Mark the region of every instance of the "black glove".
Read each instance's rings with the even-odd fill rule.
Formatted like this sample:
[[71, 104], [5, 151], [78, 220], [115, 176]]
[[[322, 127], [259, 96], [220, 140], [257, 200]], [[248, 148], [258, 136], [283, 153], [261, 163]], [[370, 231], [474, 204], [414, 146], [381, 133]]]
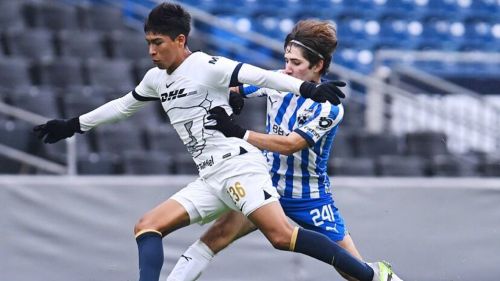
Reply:
[[83, 133], [80, 128], [79, 118], [77, 117], [67, 120], [56, 119], [48, 121], [47, 123], [36, 126], [33, 129], [39, 139], [43, 140], [44, 143], [55, 143], [62, 139], [68, 138], [74, 135], [75, 132], [79, 133]]
[[338, 88], [346, 86], [346, 83], [342, 81], [331, 81], [325, 82], [318, 84], [311, 82], [306, 81], [301, 84], [300, 89], [300, 93], [303, 97], [312, 99], [317, 102], [323, 103], [327, 101], [335, 105], [341, 104], [340, 98], [345, 98], [345, 94]]
[[244, 129], [235, 123], [222, 107], [218, 106], [209, 110], [210, 115], [206, 118], [209, 120], [215, 120], [217, 125], [205, 125], [204, 128], [208, 129], [217, 130], [223, 133], [227, 137], [232, 137], [243, 138], [246, 132], [246, 129]]
[[229, 105], [230, 105], [232, 109], [234, 114], [239, 115], [241, 112], [244, 106], [244, 99], [242, 95], [236, 92], [231, 91], [229, 97]]

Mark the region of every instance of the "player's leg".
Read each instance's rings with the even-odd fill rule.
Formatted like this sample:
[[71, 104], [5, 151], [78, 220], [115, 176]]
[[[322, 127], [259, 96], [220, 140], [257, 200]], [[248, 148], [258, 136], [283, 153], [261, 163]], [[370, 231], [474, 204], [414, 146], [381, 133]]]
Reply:
[[364, 260], [356, 247], [354, 242], [350, 234], [348, 233], [347, 233], [342, 240], [336, 242], [341, 246], [341, 247], [345, 249], [352, 255], [360, 260]]
[[201, 236], [200, 240], [208, 246], [216, 254], [228, 246], [233, 242], [238, 239], [256, 230], [257, 229], [250, 220], [240, 212], [235, 211], [233, 210], [224, 215], [219, 219]]
[[162, 241], [163, 236], [181, 227], [189, 225], [190, 221], [189, 215], [181, 204], [174, 200], [168, 199], [144, 215], [135, 226], [134, 230], [137, 243], [138, 246], [140, 281], [157, 281], [159, 278], [164, 259]]
[[355, 258], [344, 249], [324, 235], [313, 231], [302, 228], [294, 227], [289, 223], [279, 203], [277, 202], [271, 202], [253, 211], [248, 217], [266, 237], [276, 249], [292, 251], [298, 252], [320, 260], [333, 266], [339, 271], [351, 277], [361, 281], [372, 281], [374, 274], [373, 269], [365, 263]]
[[173, 269], [169, 275], [166, 281], [192, 281], [197, 279], [212, 260], [213, 256], [237, 239], [255, 230], [255, 226], [241, 213], [236, 211], [231, 211], [221, 216], [200, 238], [200, 239], [191, 245], [181, 256]]
[[373, 276], [372, 268], [352, 256], [340, 246], [322, 234], [301, 228], [294, 228], [288, 220], [278, 200], [279, 196], [271, 181], [266, 163], [261, 160], [263, 155], [247, 153], [226, 161], [227, 168], [222, 166], [220, 171], [227, 171], [227, 177], [215, 177], [207, 181], [212, 188], [222, 187], [219, 192], [219, 197], [229, 206], [244, 213], [277, 249], [293, 251], [302, 253], [335, 266], [339, 270], [362, 281], [371, 281]]
[[[339, 211], [335, 206], [333, 199], [330, 195], [326, 195], [326, 196], [318, 198], [301, 199], [289, 198], [280, 198], [280, 202], [286, 215], [302, 227], [325, 235], [340, 246], [346, 250], [352, 255], [362, 261], [362, 259], [345, 227], [344, 221]], [[342, 272], [338, 272], [347, 280], [354, 280]]]
[[169, 199], [159, 205], [144, 215], [136, 225], [134, 230], [138, 246], [139, 253], [140, 281], [158, 281], [164, 258], [163, 254], [162, 237], [180, 228], [196, 222], [207, 222], [216, 218], [222, 213], [228, 210], [227, 206], [207, 187], [203, 180], [199, 179], [187, 186], [175, 194]]
[[302, 199], [280, 198], [280, 202], [286, 215], [302, 227], [314, 231], [321, 233], [327, 236], [338, 244], [352, 255], [361, 260], [363, 260], [345, 226], [344, 220], [330, 195], [328, 195], [321, 198], [307, 199]]

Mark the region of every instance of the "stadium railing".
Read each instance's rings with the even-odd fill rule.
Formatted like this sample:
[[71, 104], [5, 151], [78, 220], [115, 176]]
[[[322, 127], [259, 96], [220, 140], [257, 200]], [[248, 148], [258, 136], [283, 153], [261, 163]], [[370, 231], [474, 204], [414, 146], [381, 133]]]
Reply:
[[[394, 50], [382, 50], [376, 53], [374, 74], [379, 78], [389, 80], [391, 84], [410, 90], [416, 98], [416, 103], [408, 104], [404, 101], [399, 101], [397, 96], [388, 99], [379, 94], [373, 98], [378, 99], [382, 109], [367, 106], [370, 116], [379, 116], [367, 120], [367, 122], [380, 122], [371, 126], [376, 127], [390, 127], [390, 130], [399, 134], [419, 130], [430, 130], [446, 132], [448, 139], [449, 148], [456, 153], [461, 153], [472, 150], [487, 152], [498, 152], [500, 147], [500, 105], [492, 102], [496, 95], [482, 94], [421, 70], [412, 65], [419, 62], [445, 64], [474, 64], [478, 69], [485, 65], [500, 65], [500, 54], [479, 52], [408, 51]], [[381, 116], [383, 112], [391, 111], [392, 114]], [[385, 66], [390, 65], [390, 70]], [[414, 83], [405, 82], [409, 80]]]
[[[76, 142], [75, 138], [66, 139], [67, 151], [67, 166], [64, 166], [37, 156], [18, 150], [2, 144], [0, 144], [0, 154], [6, 157], [35, 167], [41, 170], [57, 174], [67, 174], [72, 175], [76, 174]], [[40, 124], [45, 122], [49, 119], [40, 115], [15, 107], [11, 106], [1, 101], [0, 102], [0, 113], [22, 120], [34, 125]]]

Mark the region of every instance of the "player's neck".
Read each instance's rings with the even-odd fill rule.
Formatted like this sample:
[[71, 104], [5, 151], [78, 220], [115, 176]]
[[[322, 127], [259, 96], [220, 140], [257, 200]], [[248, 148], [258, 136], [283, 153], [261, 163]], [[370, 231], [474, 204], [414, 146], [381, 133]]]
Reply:
[[166, 70], [169, 75], [173, 73], [186, 59], [188, 57], [193, 53], [187, 47], [183, 49], [183, 53], [180, 55], [180, 59], [175, 63], [173, 64]]

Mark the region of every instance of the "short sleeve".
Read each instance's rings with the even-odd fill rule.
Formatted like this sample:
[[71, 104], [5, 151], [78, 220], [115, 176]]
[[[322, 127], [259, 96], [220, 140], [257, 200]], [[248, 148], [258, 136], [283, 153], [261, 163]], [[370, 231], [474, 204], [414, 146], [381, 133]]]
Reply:
[[342, 105], [335, 106], [328, 103], [324, 103], [318, 105], [315, 109], [313, 115], [307, 119], [303, 125], [293, 131], [300, 135], [308, 142], [309, 146], [313, 146], [317, 142], [325, 135], [338, 125], [343, 118], [344, 110]]
[[134, 98], [140, 101], [150, 101], [159, 99], [157, 88], [158, 83], [159, 79], [160, 70], [156, 68], [151, 68], [145, 75], [142, 80], [139, 84], [132, 92]]
[[[218, 85], [218, 87], [225, 87], [234, 86], [237, 81], [237, 72], [241, 63], [231, 60], [227, 58], [223, 57], [212, 56], [201, 66], [206, 68], [206, 81], [202, 81], [207, 85]], [[202, 77], [199, 78], [202, 79]]]

